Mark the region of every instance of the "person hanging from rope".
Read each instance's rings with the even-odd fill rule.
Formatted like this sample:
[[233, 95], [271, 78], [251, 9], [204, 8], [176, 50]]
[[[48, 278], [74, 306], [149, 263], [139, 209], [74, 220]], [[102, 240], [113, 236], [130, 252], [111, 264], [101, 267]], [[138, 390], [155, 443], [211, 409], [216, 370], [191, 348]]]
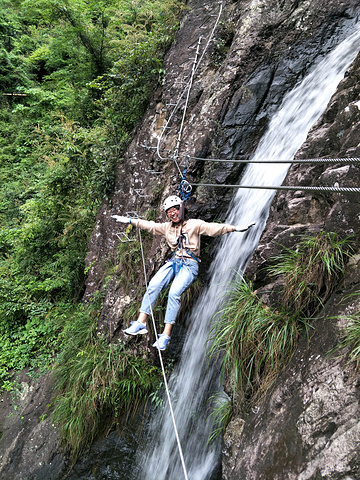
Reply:
[[113, 215], [113, 219], [121, 223], [130, 223], [139, 228], [164, 237], [173, 253], [172, 257], [156, 273], [149, 283], [147, 291], [143, 298], [138, 318], [123, 332], [128, 335], [136, 335], [148, 333], [146, 324], [148, 316], [150, 315], [159, 294], [164, 289], [172, 282], [169, 292], [165, 317], [165, 328], [153, 345], [161, 350], [165, 350], [171, 335], [171, 331], [176, 319], [181, 303], [181, 296], [197, 278], [199, 266], [200, 240], [201, 234], [213, 237], [232, 232], [245, 232], [256, 223], [253, 222], [246, 226], [236, 226], [228, 224], [209, 223], [199, 219], [187, 219], [183, 202], [180, 197], [173, 195], [165, 199], [163, 206], [169, 221], [162, 223], [131, 218], [125, 216]]

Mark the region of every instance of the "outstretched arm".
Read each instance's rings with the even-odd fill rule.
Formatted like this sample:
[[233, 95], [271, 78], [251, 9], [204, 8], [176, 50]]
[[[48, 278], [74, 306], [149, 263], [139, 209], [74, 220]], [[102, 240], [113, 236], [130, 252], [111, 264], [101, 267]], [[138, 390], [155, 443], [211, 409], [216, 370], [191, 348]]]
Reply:
[[113, 215], [110, 217], [120, 223], [131, 224], [141, 229], [146, 230], [155, 235], [164, 235], [165, 231], [165, 223], [158, 223], [151, 221], [144, 220], [137, 218], [132, 218], [125, 216]]
[[230, 224], [210, 223], [202, 221], [199, 221], [199, 231], [200, 235], [217, 236], [232, 232], [243, 232], [247, 230], [257, 222], [253, 222], [248, 225], [244, 226], [235, 226]]
[[131, 223], [131, 219], [130, 217], [115, 215], [113, 215], [110, 217], [117, 221], [115, 222], [124, 223]]
[[233, 231], [238, 232], [242, 232], [246, 231], [250, 228], [256, 224], [255, 220], [253, 223], [252, 221], [249, 225], [245, 226], [235, 226], [235, 230]]

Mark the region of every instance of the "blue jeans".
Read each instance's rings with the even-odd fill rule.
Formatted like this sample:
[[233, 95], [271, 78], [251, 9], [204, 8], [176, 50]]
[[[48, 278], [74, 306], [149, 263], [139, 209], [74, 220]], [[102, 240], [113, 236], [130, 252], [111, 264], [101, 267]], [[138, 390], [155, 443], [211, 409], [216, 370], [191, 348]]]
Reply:
[[[173, 281], [169, 291], [165, 319], [165, 323], [174, 324], [181, 304], [181, 296], [197, 278], [199, 269], [198, 262], [188, 259], [174, 258], [163, 265], [154, 276], [149, 283], [148, 290], [144, 295], [140, 309], [140, 312], [150, 315], [159, 294], [165, 288]], [[151, 310], [149, 303], [150, 296]]]

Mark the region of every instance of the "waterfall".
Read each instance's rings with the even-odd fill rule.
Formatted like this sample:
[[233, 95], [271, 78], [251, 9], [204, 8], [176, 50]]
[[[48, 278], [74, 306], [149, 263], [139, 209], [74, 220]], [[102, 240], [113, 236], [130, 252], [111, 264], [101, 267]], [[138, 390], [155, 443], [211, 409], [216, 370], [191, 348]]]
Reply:
[[[211, 432], [207, 400], [212, 383], [217, 374], [216, 369], [209, 368], [206, 353], [208, 335], [214, 313], [219, 310], [225, 290], [232, 280], [235, 271], [243, 271], [257, 245], [265, 224], [274, 194], [273, 190], [239, 189], [235, 195], [228, 210], [227, 223], [243, 225], [255, 220], [257, 226], [245, 233], [233, 233], [223, 236], [219, 243], [216, 257], [210, 266], [211, 280], [193, 310], [189, 320], [189, 329], [179, 364], [168, 381], [189, 480], [210, 480], [219, 458], [219, 446], [209, 446], [207, 442]], [[281, 185], [290, 164], [273, 164], [270, 160], [281, 159], [292, 159], [305, 140], [309, 130], [323, 112], [350, 64], [355, 58], [359, 48], [360, 30], [356, 30], [320, 62], [306, 78], [287, 95], [277, 113], [273, 118], [254, 155], [253, 160], [267, 160], [269, 164], [248, 164], [242, 179], [243, 185]], [[150, 428], [150, 442], [138, 456], [141, 472], [137, 477], [146, 480], [180, 480], [184, 478], [170, 413], [165, 399], [165, 405], [153, 419]]]

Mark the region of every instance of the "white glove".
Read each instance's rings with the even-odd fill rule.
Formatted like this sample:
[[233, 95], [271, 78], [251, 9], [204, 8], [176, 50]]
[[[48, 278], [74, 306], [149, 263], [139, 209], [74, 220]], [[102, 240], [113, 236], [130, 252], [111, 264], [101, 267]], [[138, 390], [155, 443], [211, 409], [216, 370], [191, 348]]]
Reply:
[[129, 223], [131, 222], [131, 218], [123, 216], [115, 215], [113, 215], [110, 217], [117, 221], [115, 222], [125, 223]]
[[252, 221], [249, 225], [245, 226], [235, 226], [235, 231], [238, 232], [242, 232], [246, 231], [250, 228], [256, 224], [255, 220], [253, 223]]

